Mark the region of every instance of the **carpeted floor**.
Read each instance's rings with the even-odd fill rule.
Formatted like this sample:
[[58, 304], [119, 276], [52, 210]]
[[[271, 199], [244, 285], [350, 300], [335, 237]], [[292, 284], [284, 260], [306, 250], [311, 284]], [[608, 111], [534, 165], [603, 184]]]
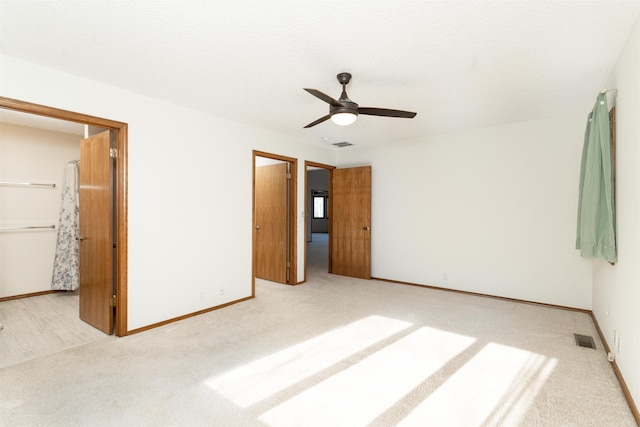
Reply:
[[98, 340], [109, 339], [110, 337], [79, 319], [79, 292], [61, 292], [0, 302], [0, 322], [4, 326], [0, 332], [0, 368], [9, 366]]
[[[0, 425], [94, 426], [373, 426], [636, 426], [588, 314], [422, 288], [328, 275], [321, 261], [308, 270], [308, 283], [294, 287], [256, 280], [256, 299], [124, 338], [97, 341], [0, 369]], [[597, 350], [576, 346], [573, 333], [594, 336]]]

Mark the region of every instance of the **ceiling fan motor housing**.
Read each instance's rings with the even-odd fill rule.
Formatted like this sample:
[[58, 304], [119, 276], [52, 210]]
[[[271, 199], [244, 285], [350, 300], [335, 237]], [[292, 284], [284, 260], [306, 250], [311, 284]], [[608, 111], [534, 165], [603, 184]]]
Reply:
[[339, 101], [343, 106], [336, 106], [330, 105], [330, 115], [342, 113], [348, 113], [358, 115], [358, 104], [353, 102], [348, 99], [344, 99], [341, 97]]

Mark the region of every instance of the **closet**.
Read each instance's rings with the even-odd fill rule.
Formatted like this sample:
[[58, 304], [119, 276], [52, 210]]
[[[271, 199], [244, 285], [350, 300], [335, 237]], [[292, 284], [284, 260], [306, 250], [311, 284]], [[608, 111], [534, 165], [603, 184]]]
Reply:
[[56, 120], [41, 118], [34, 122], [33, 115], [27, 122], [24, 114], [3, 111], [0, 117], [0, 298], [12, 297], [49, 291], [51, 286], [62, 192], [64, 188], [65, 166], [70, 161], [79, 159], [80, 151], [79, 141], [83, 138], [83, 125]]
[[[127, 123], [0, 96], [0, 124], [4, 125], [0, 135], [8, 135], [12, 127], [5, 124], [73, 135], [73, 155], [60, 157], [59, 170], [70, 159], [80, 158], [80, 170], [79, 221], [81, 232], [88, 227], [84, 236], [80, 236], [80, 268], [92, 272], [85, 282], [81, 275], [81, 288], [86, 284], [100, 292], [83, 292], [80, 288], [80, 319], [108, 334], [115, 332], [117, 336], [127, 335], [128, 311], [127, 285], [128, 243], [127, 200], [128, 127]], [[8, 290], [10, 281], [0, 275], [0, 302], [18, 297], [50, 292], [50, 280], [38, 281], [37, 288], [47, 287], [46, 291], [31, 290], [27, 294], [21, 286], [18, 291]], [[13, 144], [0, 145], [0, 175], [10, 168], [5, 166], [17, 161], [4, 155], [5, 147]], [[2, 215], [2, 209], [9, 204], [3, 201], [4, 195], [0, 192], [0, 228], [5, 219]], [[0, 241], [0, 274], [3, 267], [3, 258], [7, 245]], [[21, 257], [23, 263], [34, 265], [38, 262], [32, 257]], [[82, 208], [87, 204], [96, 209], [100, 204], [107, 208], [95, 212]], [[31, 288], [34, 282], [19, 276], [16, 283], [27, 283]], [[25, 163], [35, 163], [31, 156], [33, 150], [28, 150]], [[95, 244], [82, 245], [88, 241], [101, 244], [101, 248], [96, 252]], [[55, 245], [51, 245], [49, 261], [55, 252]], [[41, 153], [47, 151], [46, 146], [35, 147]], [[99, 202], [93, 201], [95, 194], [101, 194]], [[47, 269], [45, 276], [49, 277], [52, 272]], [[54, 143], [53, 139], [46, 139], [48, 144]], [[56, 204], [55, 211], [59, 211], [60, 205]], [[105, 264], [104, 255], [110, 259]], [[39, 156], [38, 162], [46, 161]], [[9, 292], [15, 296], [6, 297]], [[83, 311], [83, 305], [89, 309]]]

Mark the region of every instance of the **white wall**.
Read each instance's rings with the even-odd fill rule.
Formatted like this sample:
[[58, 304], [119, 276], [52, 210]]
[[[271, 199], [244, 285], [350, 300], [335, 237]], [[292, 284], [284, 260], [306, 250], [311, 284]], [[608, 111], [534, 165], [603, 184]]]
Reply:
[[[618, 60], [607, 87], [618, 89], [618, 96], [615, 100], [617, 121], [616, 149], [617, 155], [616, 210], [618, 262], [615, 266], [599, 261], [594, 261], [593, 290], [593, 312], [610, 347], [614, 352], [618, 366], [637, 406], [640, 404], [640, 286], [640, 89], [639, 81], [640, 71], [640, 21], [635, 24], [633, 31]], [[617, 348], [613, 338], [615, 330], [620, 338], [621, 352]]]
[[342, 149], [337, 156], [340, 166], [372, 164], [372, 276], [377, 277], [585, 309], [591, 309], [591, 263], [580, 258], [574, 249], [577, 194], [581, 151], [587, 111], [566, 114], [560, 117], [427, 138], [421, 140], [360, 149]]
[[[0, 227], [12, 227], [54, 225], [58, 224], [64, 178], [64, 167], [69, 160], [79, 159], [80, 136], [0, 123], [0, 181], [21, 182], [54, 183], [57, 187], [0, 186]], [[50, 290], [57, 235], [56, 230], [43, 230], [13, 231], [0, 231], [0, 297], [6, 297]]]
[[[3, 55], [1, 62], [0, 94], [8, 97], [129, 123], [128, 203], [129, 254], [128, 263], [128, 329], [131, 330], [246, 297], [251, 294], [252, 186], [252, 149], [299, 158], [298, 182], [304, 182], [304, 160], [333, 164], [336, 157], [333, 150], [312, 146], [302, 141], [214, 117], [174, 105], [42, 67]], [[298, 219], [298, 257], [302, 261], [304, 240], [303, 207], [300, 203]], [[298, 200], [304, 200], [304, 187], [298, 186]], [[298, 280], [302, 280], [304, 270], [300, 267]]]

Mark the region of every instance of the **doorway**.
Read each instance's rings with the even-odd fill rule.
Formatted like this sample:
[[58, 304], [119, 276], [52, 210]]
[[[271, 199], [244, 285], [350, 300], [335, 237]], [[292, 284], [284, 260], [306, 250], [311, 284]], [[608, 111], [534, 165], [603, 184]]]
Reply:
[[[314, 216], [314, 208], [311, 204], [314, 198], [314, 188], [310, 187], [309, 174], [318, 169], [328, 170], [328, 186], [327, 197], [325, 201], [328, 219], [327, 251], [328, 263], [327, 269], [329, 273], [365, 279], [371, 279], [371, 166], [340, 168], [312, 162], [305, 162], [305, 193], [307, 212]], [[305, 229], [309, 239], [309, 234], [312, 230], [310, 216], [308, 213], [305, 217]], [[305, 282], [307, 278], [309, 259], [308, 245], [305, 245]], [[323, 191], [317, 193], [323, 195]]]
[[334, 167], [327, 165], [306, 161], [305, 166], [306, 173], [305, 178], [305, 232], [306, 236], [304, 282], [309, 275], [327, 273], [331, 272], [330, 263], [330, 242], [331, 200], [330, 189], [331, 175]]
[[253, 151], [253, 224], [252, 243], [253, 251], [252, 264], [253, 274], [252, 295], [255, 296], [255, 278], [286, 284], [297, 285], [297, 214], [297, 186], [295, 177], [297, 176], [297, 159], [263, 152]]
[[[113, 147], [109, 147], [109, 153], [114, 159], [114, 174], [113, 185], [110, 189], [109, 196], [115, 203], [114, 216], [110, 221], [110, 231], [114, 236], [115, 242], [110, 252], [114, 252], [115, 258], [111, 271], [115, 278], [115, 293], [111, 290], [112, 282], [104, 285], [109, 288], [108, 297], [91, 303], [99, 305], [101, 310], [108, 312], [115, 322], [115, 336], [122, 336], [127, 335], [127, 206], [127, 124], [97, 117], [7, 98], [0, 96], [0, 108], [11, 111], [77, 123], [109, 130], [113, 137]], [[109, 332], [113, 333], [109, 326]]]

